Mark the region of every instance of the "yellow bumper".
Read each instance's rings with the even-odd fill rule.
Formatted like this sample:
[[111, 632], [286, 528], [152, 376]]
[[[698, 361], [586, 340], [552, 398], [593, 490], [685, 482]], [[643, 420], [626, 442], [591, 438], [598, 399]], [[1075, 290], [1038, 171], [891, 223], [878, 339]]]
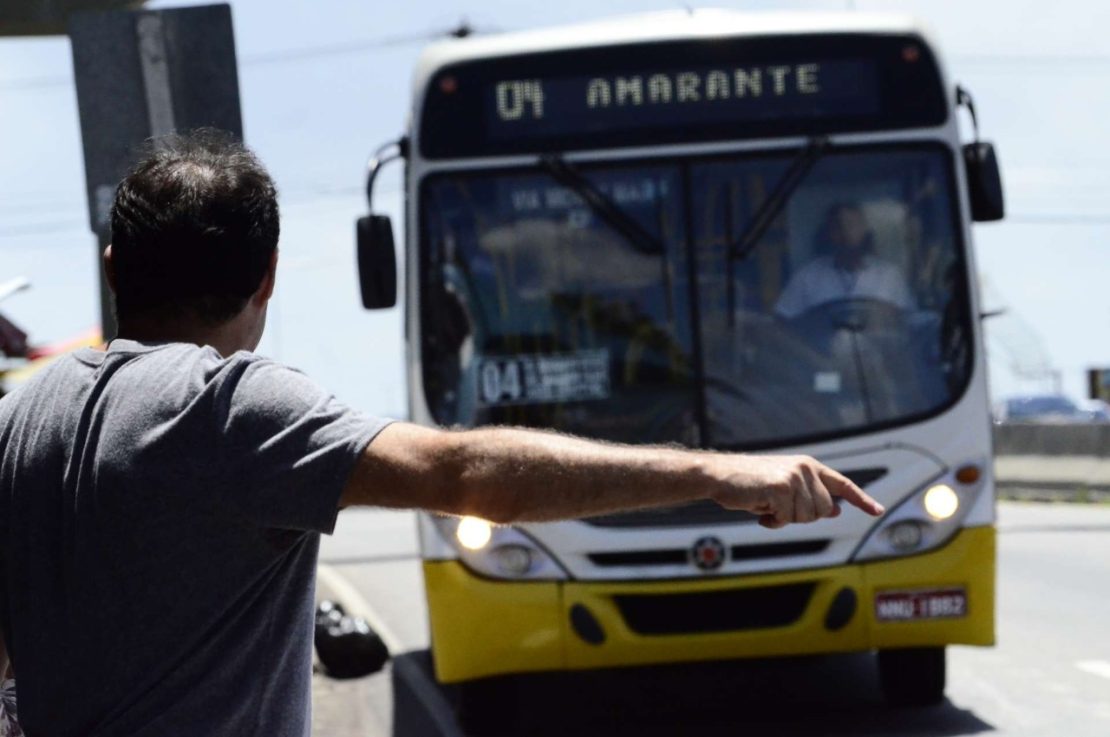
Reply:
[[[524, 583], [493, 581], [474, 576], [457, 561], [426, 562], [424, 566], [436, 675], [444, 684], [507, 673], [611, 667], [661, 663], [858, 651], [887, 648], [956, 644], [992, 645], [994, 636], [995, 530], [988, 527], [964, 529], [948, 544], [935, 552], [901, 559], [823, 569], [735, 577], [636, 582], [554, 582]], [[799, 616], [784, 624], [729, 631], [645, 634], [642, 624], [635, 632], [618, 604], [625, 596], [665, 604], [664, 598], [696, 594], [740, 595], [749, 590], [787, 590], [792, 587], [807, 592]], [[967, 612], [960, 617], [889, 622], [877, 620], [874, 603], [877, 592], [953, 588], [967, 590]], [[605, 637], [599, 644], [590, 644], [571, 623], [571, 611], [586, 610]], [[829, 609], [846, 588], [854, 594], [855, 604], [846, 620], [828, 627]]]

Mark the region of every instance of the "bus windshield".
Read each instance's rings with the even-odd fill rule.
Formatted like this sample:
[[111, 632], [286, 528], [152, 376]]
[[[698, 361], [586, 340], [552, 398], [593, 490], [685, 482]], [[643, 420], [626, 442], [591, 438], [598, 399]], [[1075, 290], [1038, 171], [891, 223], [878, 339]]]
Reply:
[[941, 146], [838, 148], [823, 155], [793, 190], [770, 227], [741, 253], [736, 244], [798, 151], [581, 166], [578, 173], [651, 238], [633, 239], [541, 169], [455, 172], [432, 176], [422, 185], [422, 363], [425, 395], [437, 423], [472, 425], [497, 423], [539, 426], [619, 441], [672, 442], [721, 448], [767, 447], [859, 432], [914, 420], [941, 410], [957, 398], [969, 379], [971, 360], [970, 318], [949, 151]]

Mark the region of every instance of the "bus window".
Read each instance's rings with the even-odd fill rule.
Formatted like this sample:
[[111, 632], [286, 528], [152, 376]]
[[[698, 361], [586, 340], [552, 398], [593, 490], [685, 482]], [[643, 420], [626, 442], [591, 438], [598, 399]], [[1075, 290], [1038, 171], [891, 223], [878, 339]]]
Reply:
[[677, 167], [587, 168], [582, 174], [664, 247], [657, 253], [631, 242], [593, 213], [576, 193], [538, 172], [451, 174], [434, 178], [422, 188], [425, 236], [424, 379], [426, 396], [438, 423], [466, 425], [500, 423], [549, 427], [615, 440], [688, 443], [696, 439], [695, 407], [682, 191]]
[[693, 166], [691, 179], [701, 310], [709, 443], [716, 447], [748, 446], [851, 433], [906, 421], [939, 411], [958, 398], [969, 378], [969, 313], [961, 265], [950, 154], [939, 148], [844, 149], [821, 158], [794, 192], [776, 222], [743, 260], [734, 258], [732, 245], [790, 161], [790, 155], [722, 159]]

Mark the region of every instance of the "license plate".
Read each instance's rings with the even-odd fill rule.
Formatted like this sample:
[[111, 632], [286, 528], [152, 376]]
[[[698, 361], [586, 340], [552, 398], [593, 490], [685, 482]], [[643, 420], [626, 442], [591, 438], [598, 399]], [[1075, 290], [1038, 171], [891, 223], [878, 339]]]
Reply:
[[875, 612], [877, 620], [881, 622], [958, 618], [966, 617], [967, 611], [967, 596], [965, 588], [947, 588], [926, 590], [883, 592], [875, 595]]

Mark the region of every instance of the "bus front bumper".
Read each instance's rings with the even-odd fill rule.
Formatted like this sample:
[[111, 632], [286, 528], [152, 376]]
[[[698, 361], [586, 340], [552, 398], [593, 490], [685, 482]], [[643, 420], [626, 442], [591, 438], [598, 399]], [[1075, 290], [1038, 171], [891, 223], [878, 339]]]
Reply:
[[436, 675], [441, 682], [450, 683], [503, 674], [856, 651], [955, 644], [990, 645], [994, 643], [995, 530], [990, 527], [965, 528], [941, 549], [910, 557], [839, 567], [746, 576], [635, 582], [508, 582], [478, 578], [457, 561], [428, 561], [424, 566]]

